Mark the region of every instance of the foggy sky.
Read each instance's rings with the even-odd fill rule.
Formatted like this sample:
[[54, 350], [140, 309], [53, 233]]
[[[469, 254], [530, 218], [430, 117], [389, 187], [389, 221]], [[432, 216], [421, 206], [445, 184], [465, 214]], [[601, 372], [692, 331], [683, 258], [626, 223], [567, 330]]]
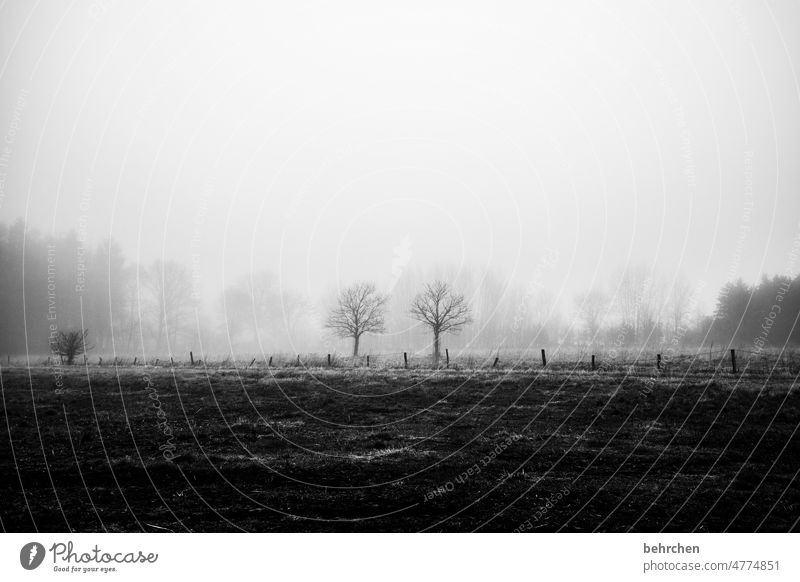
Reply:
[[355, 279], [372, 279], [388, 291], [402, 269], [449, 265], [477, 271], [490, 269], [524, 287], [548, 252], [559, 257], [546, 273], [547, 284], [565, 306], [577, 291], [595, 285], [613, 289], [615, 273], [626, 265], [643, 262], [670, 276], [680, 273], [705, 289], [704, 306], [710, 310], [716, 290], [727, 280], [798, 270], [788, 252], [800, 229], [800, 95], [796, 71], [800, 49], [800, 6], [792, 2], [623, 2], [612, 8], [596, 2], [497, 5], [487, 2], [290, 2], [255, 9], [247, 3], [129, 3], [96, 0], [88, 2], [7, 2], [0, 9], [0, 221], [22, 219], [46, 233], [81, 229], [92, 242], [112, 235], [134, 262], [173, 257], [193, 266], [204, 296], [210, 300], [246, 271], [269, 268], [279, 275], [283, 284], [315, 298]]

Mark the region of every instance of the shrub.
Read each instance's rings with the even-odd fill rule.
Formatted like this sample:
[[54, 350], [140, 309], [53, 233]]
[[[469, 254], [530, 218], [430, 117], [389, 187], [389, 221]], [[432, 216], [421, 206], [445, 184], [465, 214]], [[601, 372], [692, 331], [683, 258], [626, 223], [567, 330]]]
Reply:
[[53, 343], [54, 351], [63, 358], [66, 358], [66, 364], [72, 365], [76, 356], [84, 354], [87, 350], [92, 348], [87, 344], [88, 330], [81, 330], [59, 331], [56, 336]]

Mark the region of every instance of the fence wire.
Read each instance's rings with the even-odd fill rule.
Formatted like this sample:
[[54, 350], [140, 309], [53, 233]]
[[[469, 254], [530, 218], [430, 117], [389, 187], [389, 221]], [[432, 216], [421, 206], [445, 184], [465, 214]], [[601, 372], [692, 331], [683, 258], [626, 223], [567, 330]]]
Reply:
[[[493, 351], [449, 353], [443, 350], [437, 366], [432, 354], [415, 352], [386, 352], [361, 354], [357, 356], [334, 353], [250, 355], [243, 357], [224, 356], [196, 357], [180, 359], [174, 356], [158, 358], [151, 357], [89, 356], [76, 358], [75, 365], [125, 368], [141, 366], [175, 368], [260, 370], [288, 368], [387, 369], [505, 370], [567, 372], [654, 374], [671, 376], [683, 373], [726, 373], [767, 375], [800, 373], [800, 350], [761, 351], [738, 348], [724, 349], [700, 349], [690, 353], [628, 351], [618, 353], [612, 350], [593, 354], [589, 351], [561, 350], [546, 351], [546, 364], [538, 351], [507, 353]], [[37, 362], [7, 359], [6, 365], [65, 365], [56, 356], [50, 356]]]

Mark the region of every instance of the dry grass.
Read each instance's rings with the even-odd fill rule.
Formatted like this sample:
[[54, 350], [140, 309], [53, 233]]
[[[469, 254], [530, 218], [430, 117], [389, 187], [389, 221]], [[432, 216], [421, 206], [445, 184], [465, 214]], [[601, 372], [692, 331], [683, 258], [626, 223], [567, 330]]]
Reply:
[[[800, 405], [793, 382], [779, 376], [715, 374], [662, 375], [521, 368], [456, 370], [275, 367], [242, 369], [203, 365], [169, 368], [88, 368], [64, 369], [64, 390], [56, 393], [50, 368], [2, 369], [4, 415], [10, 427], [0, 438], [0, 493], [5, 501], [0, 516], [7, 530], [140, 531], [143, 523], [173, 531], [321, 531], [512, 530], [536, 514], [552, 495], [567, 488], [570, 493], [533, 525], [538, 531], [788, 530], [800, 515], [800, 497], [794, 476], [800, 461], [797, 427]], [[167, 443], [174, 445], [173, 463], [161, 454]], [[457, 479], [476, 464], [481, 472]], [[98, 511], [86, 511], [91, 499]]]

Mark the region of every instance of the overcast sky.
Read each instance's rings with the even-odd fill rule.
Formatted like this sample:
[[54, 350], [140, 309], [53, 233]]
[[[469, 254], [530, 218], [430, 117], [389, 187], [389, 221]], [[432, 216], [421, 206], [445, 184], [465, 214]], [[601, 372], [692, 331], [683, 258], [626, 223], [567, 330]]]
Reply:
[[789, 249], [800, 228], [800, 97], [798, 78], [800, 4], [793, 2], [617, 2], [512, 3], [478, 2], [272, 2], [260, 9], [243, 2], [94, 2], [5, 2], [0, 9], [0, 140], [0, 222], [21, 218], [48, 234], [84, 226], [91, 241], [113, 235], [131, 260], [197, 259], [207, 297], [249, 269], [272, 268], [287, 285], [313, 296], [359, 277], [390, 285], [396, 269], [444, 264], [488, 268], [525, 286], [546, 252], [559, 257], [548, 273], [552, 291], [563, 298], [591, 285], [609, 286], [624, 264], [643, 262], [705, 286], [707, 307], [720, 284], [739, 276], [754, 282], [761, 273], [796, 272]]

